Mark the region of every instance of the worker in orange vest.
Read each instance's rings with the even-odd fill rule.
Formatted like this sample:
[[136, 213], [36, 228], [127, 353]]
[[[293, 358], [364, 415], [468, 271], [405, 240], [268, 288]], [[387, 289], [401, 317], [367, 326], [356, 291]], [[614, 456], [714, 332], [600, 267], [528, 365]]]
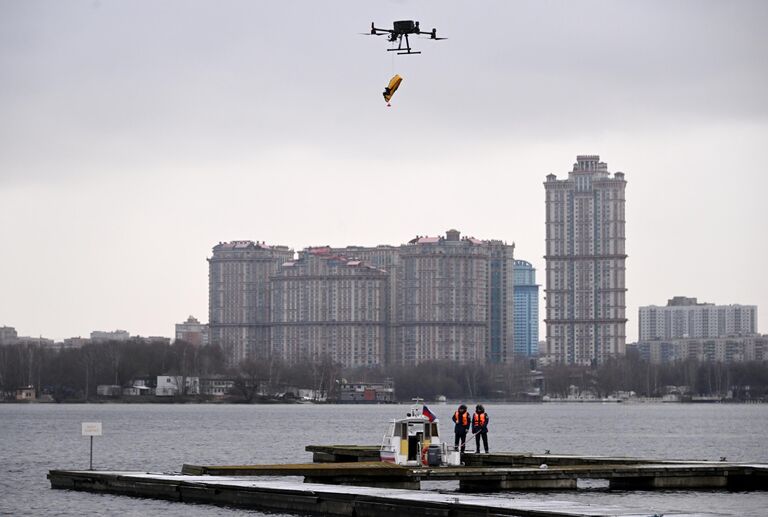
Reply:
[[489, 418], [482, 404], [477, 404], [475, 413], [472, 418], [472, 431], [476, 441], [476, 453], [480, 453], [480, 443], [482, 438], [485, 453], [489, 454], [488, 438], [487, 438]]
[[471, 424], [471, 419], [467, 409], [467, 405], [461, 404], [453, 415], [452, 419], [455, 424], [454, 430], [455, 436], [455, 450], [459, 450], [459, 446], [462, 453], [465, 451], [466, 436]]

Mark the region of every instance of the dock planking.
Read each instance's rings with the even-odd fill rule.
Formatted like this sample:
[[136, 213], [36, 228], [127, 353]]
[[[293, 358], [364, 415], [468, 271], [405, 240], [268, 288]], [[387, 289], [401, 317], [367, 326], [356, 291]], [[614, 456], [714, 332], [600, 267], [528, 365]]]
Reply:
[[[51, 470], [48, 475], [52, 488], [162, 499], [190, 503], [223, 505], [274, 511], [298, 513], [364, 517], [379, 517], [408, 516], [416, 514], [449, 517], [511, 516], [528, 517], [649, 517], [660, 513], [653, 510], [643, 510], [552, 500], [539, 501], [519, 499], [509, 499], [446, 493], [361, 487], [341, 487], [329, 485], [260, 480], [238, 476], [199, 476], [117, 471], [77, 471]], [[706, 517], [712, 514], [696, 513], [664, 513], [665, 516], [688, 517]]]

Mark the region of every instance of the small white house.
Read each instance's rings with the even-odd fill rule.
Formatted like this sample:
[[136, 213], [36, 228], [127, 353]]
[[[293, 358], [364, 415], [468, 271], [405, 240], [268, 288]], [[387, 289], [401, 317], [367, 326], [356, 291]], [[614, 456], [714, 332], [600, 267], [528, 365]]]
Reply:
[[211, 376], [200, 378], [200, 390], [201, 394], [214, 397], [225, 397], [232, 391], [235, 385], [235, 379], [221, 375], [213, 375]]
[[24, 401], [35, 400], [36, 396], [35, 387], [31, 386], [27, 386], [21, 387], [16, 389], [15, 394], [15, 399], [18, 401]]
[[121, 386], [117, 385], [97, 385], [97, 395], [103, 397], [119, 397], [122, 392]]
[[147, 386], [141, 385], [136, 385], [132, 386], [123, 388], [123, 396], [133, 397], [136, 396], [149, 396], [154, 394], [153, 388]]
[[182, 394], [182, 386], [186, 386], [186, 395], [200, 395], [200, 384], [199, 377], [188, 377], [176, 375], [162, 375], [157, 377], [157, 383], [155, 392], [156, 396], [174, 396]]

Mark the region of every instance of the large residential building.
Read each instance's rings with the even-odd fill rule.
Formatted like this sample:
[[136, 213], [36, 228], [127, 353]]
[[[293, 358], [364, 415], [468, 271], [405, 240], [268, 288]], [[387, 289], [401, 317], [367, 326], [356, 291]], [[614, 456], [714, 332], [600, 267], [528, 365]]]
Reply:
[[209, 264], [209, 341], [222, 347], [228, 366], [235, 366], [248, 357], [266, 358], [270, 353], [270, 277], [278, 272], [280, 265], [294, 259], [294, 251], [284, 246], [269, 246], [263, 243], [248, 241], [234, 241], [215, 245]]
[[698, 303], [697, 298], [675, 297], [667, 301], [667, 306], [644, 306], [639, 308], [639, 341], [680, 339], [685, 338], [715, 338], [728, 336], [751, 335], [757, 333], [757, 307], [753, 305], [716, 305], [709, 303]]
[[539, 326], [539, 287], [536, 283], [536, 272], [531, 263], [523, 260], [514, 260], [514, 354], [521, 356], [536, 356], [539, 352], [538, 346]]
[[397, 313], [391, 356], [395, 363], [416, 364], [428, 360], [442, 359], [462, 362], [485, 361], [490, 349], [490, 333], [489, 288], [490, 266], [488, 245], [475, 239], [461, 239], [458, 231], [450, 230], [445, 237], [416, 237], [400, 250], [401, 272], [398, 288]]
[[209, 338], [208, 325], [200, 323], [197, 319], [190, 315], [186, 321], [175, 325], [175, 340], [180, 340], [196, 346], [204, 346], [208, 344]]
[[270, 281], [271, 299], [271, 352], [289, 362], [326, 357], [347, 367], [371, 366], [383, 364], [388, 327], [388, 273], [357, 259], [352, 259], [333, 253], [330, 248], [310, 248], [301, 252], [298, 259], [283, 263]]
[[514, 330], [513, 261], [514, 244], [510, 245], [498, 240], [481, 240], [462, 236], [458, 230], [448, 230], [445, 236], [432, 237], [418, 236], [402, 246], [350, 247], [333, 250], [365, 260], [389, 272], [390, 298], [390, 329], [386, 357], [388, 362], [396, 364], [415, 364], [429, 360], [508, 362], [512, 360]]
[[291, 250], [244, 241], [217, 245], [209, 261], [210, 279], [210, 342], [224, 347], [228, 364], [235, 365], [248, 356], [263, 358], [273, 354], [290, 362], [326, 356], [347, 366], [369, 366], [388, 363], [415, 364], [429, 360], [508, 362], [512, 360], [514, 335], [513, 258], [514, 244], [463, 237], [455, 230], [449, 230], [444, 237], [418, 237], [400, 246], [328, 248], [306, 248], [295, 261]]
[[558, 180], [555, 174], [548, 175], [544, 184], [546, 196], [546, 325], [548, 348], [557, 361], [570, 364], [592, 364], [601, 362], [610, 356], [624, 353], [626, 340], [625, 293], [625, 184], [624, 173], [617, 172], [612, 176], [606, 164], [596, 155], [579, 156], [567, 178]]

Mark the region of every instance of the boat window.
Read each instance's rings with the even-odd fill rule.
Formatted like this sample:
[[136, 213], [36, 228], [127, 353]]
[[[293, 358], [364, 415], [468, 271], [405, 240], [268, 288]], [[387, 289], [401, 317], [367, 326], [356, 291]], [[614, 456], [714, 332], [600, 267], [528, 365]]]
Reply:
[[401, 423], [401, 428], [400, 432], [402, 440], [403, 439], [407, 439], [408, 437], [408, 424], [406, 423]]
[[431, 437], [431, 425], [429, 424], [425, 424], [424, 429], [424, 438], [426, 439], [430, 439]]
[[438, 437], [438, 427], [437, 423], [432, 423], [430, 424], [431, 430], [431, 435], [436, 437], [437, 435]]

